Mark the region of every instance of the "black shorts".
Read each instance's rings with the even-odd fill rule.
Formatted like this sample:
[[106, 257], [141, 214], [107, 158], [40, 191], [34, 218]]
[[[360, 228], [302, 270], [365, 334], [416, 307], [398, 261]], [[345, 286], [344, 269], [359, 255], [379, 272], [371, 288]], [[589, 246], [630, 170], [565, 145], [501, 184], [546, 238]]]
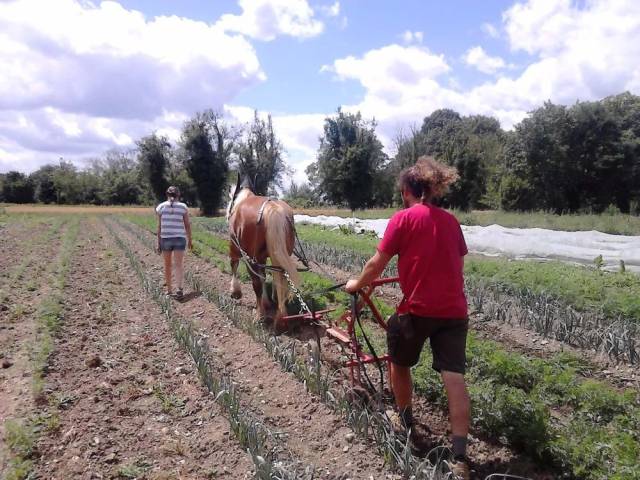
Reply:
[[417, 364], [426, 339], [429, 338], [433, 356], [433, 362], [432, 366], [437, 372], [446, 371], [465, 374], [466, 356], [465, 352], [469, 318], [459, 319], [429, 318], [415, 316], [410, 314], [402, 315], [395, 314], [390, 317], [388, 322], [387, 339], [388, 351], [392, 362], [400, 366], [411, 367]]

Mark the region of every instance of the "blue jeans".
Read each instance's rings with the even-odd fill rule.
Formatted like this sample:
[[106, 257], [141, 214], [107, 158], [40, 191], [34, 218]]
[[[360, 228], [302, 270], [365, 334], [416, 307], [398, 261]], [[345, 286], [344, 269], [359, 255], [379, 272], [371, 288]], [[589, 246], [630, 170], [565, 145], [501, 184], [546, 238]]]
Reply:
[[186, 248], [186, 238], [182, 237], [172, 237], [168, 238], [161, 238], [160, 247], [162, 251], [184, 251]]

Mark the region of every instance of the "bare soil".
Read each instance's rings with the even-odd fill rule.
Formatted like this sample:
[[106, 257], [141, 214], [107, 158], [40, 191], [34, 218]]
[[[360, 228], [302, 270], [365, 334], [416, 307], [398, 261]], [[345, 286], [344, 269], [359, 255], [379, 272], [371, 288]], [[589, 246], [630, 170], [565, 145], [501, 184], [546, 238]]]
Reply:
[[178, 348], [158, 307], [149, 300], [127, 262], [101, 226], [84, 220], [81, 230], [81, 246], [73, 260], [65, 293], [64, 323], [58, 335], [46, 378], [46, 390], [49, 401], [48, 415], [59, 420], [43, 431], [39, 441], [35, 473], [39, 478], [56, 479], [146, 478], [153, 479], [252, 478], [253, 463], [231, 434], [229, 425], [214, 400], [201, 385], [191, 366], [191, 359]]

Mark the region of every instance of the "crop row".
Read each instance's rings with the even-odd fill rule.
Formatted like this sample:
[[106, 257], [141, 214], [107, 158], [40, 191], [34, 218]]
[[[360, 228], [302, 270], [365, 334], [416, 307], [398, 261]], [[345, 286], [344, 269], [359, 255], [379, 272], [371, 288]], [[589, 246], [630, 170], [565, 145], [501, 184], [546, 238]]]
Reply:
[[[32, 386], [33, 395], [39, 404], [46, 404], [43, 379], [48, 361], [54, 346], [54, 337], [58, 330], [62, 321], [63, 295], [69, 268], [80, 225], [76, 219], [68, 228], [63, 235], [58, 253], [53, 262], [49, 264], [45, 276], [51, 287], [47, 294], [38, 304], [35, 317], [35, 339], [31, 348], [31, 358], [33, 371]], [[57, 421], [56, 417], [43, 410], [27, 417], [21, 421], [12, 419], [5, 422], [5, 437], [11, 453], [6, 478], [10, 480], [17, 480], [28, 478], [33, 468], [33, 459], [36, 454], [36, 444], [39, 433], [45, 428], [54, 428]], [[56, 222], [44, 236], [47, 241], [53, 241], [62, 226], [62, 222]], [[17, 268], [22, 272], [26, 266], [20, 263]]]
[[[477, 313], [481, 313], [486, 320], [493, 320], [530, 329], [548, 338], [552, 338], [582, 349], [590, 349], [606, 355], [614, 361], [636, 364], [640, 363], [640, 321], [620, 313], [607, 313], [602, 309], [578, 309], [545, 290], [534, 290], [528, 287], [504, 281], [492, 281], [473, 273], [486, 268], [474, 264], [467, 268], [468, 272], [465, 278], [465, 287], [470, 304]], [[358, 273], [373, 251], [376, 240], [350, 235], [342, 235], [335, 232], [323, 232], [314, 227], [308, 229], [302, 226], [300, 234], [303, 247], [309, 257], [321, 264], [329, 265], [354, 274]], [[226, 225], [218, 220], [198, 220], [197, 225], [219, 236], [226, 235]], [[392, 261], [384, 275], [397, 276], [396, 263]], [[336, 243], [336, 235], [344, 237]], [[601, 271], [601, 275], [613, 275]]]
[[[558, 355], [550, 360], [532, 359], [505, 351], [499, 344], [469, 336], [469, 377], [474, 406], [474, 424], [478, 430], [492, 437], [503, 438], [508, 444], [526, 451], [541, 461], [551, 461], [561, 470], [581, 477], [589, 470], [595, 479], [599, 471], [616, 478], [635, 478], [624, 476], [640, 474], [634, 466], [634, 456], [639, 453], [637, 430], [640, 420], [637, 394], [632, 391], [619, 393], [601, 382], [580, 380], [581, 361], [567, 355]], [[416, 390], [429, 399], [444, 405], [445, 400], [439, 380], [430, 367], [430, 354], [426, 351], [416, 371]], [[341, 255], [355, 255], [350, 251], [326, 247], [323, 252], [326, 256], [318, 259], [311, 250], [314, 259], [330, 264]], [[494, 308], [501, 300], [488, 301], [485, 290], [479, 290], [484, 297], [476, 299], [477, 307]], [[535, 303], [530, 293], [524, 306], [530, 317], [535, 319]], [[539, 311], [538, 318], [551, 317], [554, 310]], [[547, 306], [553, 301], [556, 308], [562, 307], [553, 299], [547, 299]], [[558, 412], [563, 412], [561, 420], [554, 420]], [[358, 257], [355, 262], [363, 262], [366, 258]], [[375, 338], [375, 333], [368, 332], [369, 337]]]
[[[513, 447], [527, 452], [540, 461], [554, 464], [561, 472], [572, 472], [576, 477], [584, 476], [586, 471], [594, 472], [590, 478], [597, 478], [598, 472], [617, 478], [631, 478], [621, 474], [639, 474], [631, 459], [640, 452], [637, 433], [640, 422], [637, 394], [633, 391], [619, 393], [604, 383], [580, 379], [581, 362], [569, 355], [561, 354], [548, 359], [530, 359], [516, 353], [509, 353], [497, 343], [479, 339], [470, 334], [468, 346], [470, 388], [474, 406], [474, 425], [479, 432], [492, 438], [500, 439]], [[445, 399], [439, 379], [430, 368], [430, 352], [426, 350], [416, 371], [416, 391], [430, 400], [445, 406]], [[367, 331], [368, 336], [376, 341], [378, 351], [385, 349], [383, 339], [375, 332]], [[318, 289], [318, 283], [310, 282], [302, 287], [307, 292]], [[337, 300], [327, 297], [317, 299], [324, 306]], [[379, 301], [383, 311], [392, 311], [392, 307]], [[574, 432], [581, 432], [582, 436], [576, 436]], [[562, 412], [558, 421], [558, 412]]]
[[[411, 454], [410, 448], [395, 435], [385, 414], [359, 402], [353, 402], [353, 396], [340, 384], [333, 381], [335, 374], [322, 367], [319, 356], [320, 350], [315, 348], [308, 359], [302, 354], [295, 341], [286, 342], [273, 335], [260, 323], [254, 321], [250, 313], [238, 308], [236, 302], [226, 295], [222, 294], [198, 276], [186, 271], [186, 278], [193, 289], [202, 293], [208, 301], [216, 305], [235, 326], [249, 335], [257, 342], [263, 346], [284, 371], [293, 373], [296, 378], [303, 383], [309, 392], [316, 395], [330, 408], [344, 417], [349, 425], [357, 435], [373, 442], [379, 453], [385, 461], [408, 478], [436, 480], [442, 478], [447, 478], [447, 467], [441, 461], [432, 466], [429, 461], [438, 458], [430, 454], [426, 460], [421, 460]], [[153, 246], [150, 236], [126, 222], [119, 222], [121, 226], [127, 230], [149, 248]]]
[[199, 335], [193, 324], [175, 311], [170, 298], [164, 295], [162, 286], [148, 275], [130, 245], [121, 238], [110, 223], [106, 222], [107, 227], [118, 245], [128, 258], [131, 266], [137, 275], [145, 291], [154, 299], [161, 309], [177, 341], [191, 356], [197, 368], [200, 379], [226, 413], [233, 432], [241, 445], [249, 451], [255, 465], [257, 478], [268, 479], [280, 479], [313, 478], [313, 468], [299, 465], [295, 458], [277, 459], [274, 448], [269, 448], [269, 444], [277, 441], [277, 437], [256, 417], [249, 412], [242, 409], [237, 388], [227, 371], [220, 372], [213, 366], [212, 357], [208, 344], [203, 337]]

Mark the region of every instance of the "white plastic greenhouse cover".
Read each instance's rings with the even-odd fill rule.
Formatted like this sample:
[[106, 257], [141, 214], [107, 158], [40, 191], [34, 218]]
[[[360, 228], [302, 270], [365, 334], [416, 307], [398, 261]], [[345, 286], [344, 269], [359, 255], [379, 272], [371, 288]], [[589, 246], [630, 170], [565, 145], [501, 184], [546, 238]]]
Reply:
[[[595, 258], [602, 254], [605, 269], [611, 270], [620, 270], [620, 260], [624, 261], [626, 268], [631, 271], [640, 272], [640, 236], [627, 236], [607, 234], [596, 231], [566, 232], [535, 228], [508, 228], [497, 225], [485, 226], [463, 226], [462, 228], [470, 252], [490, 256], [501, 256], [517, 259], [557, 260], [573, 263], [593, 265]], [[319, 216], [295, 215], [295, 222], [317, 224], [327, 226], [352, 225], [355, 220], [355, 229], [373, 231], [381, 238], [384, 232], [389, 219], [366, 220], [343, 218], [335, 216]]]

